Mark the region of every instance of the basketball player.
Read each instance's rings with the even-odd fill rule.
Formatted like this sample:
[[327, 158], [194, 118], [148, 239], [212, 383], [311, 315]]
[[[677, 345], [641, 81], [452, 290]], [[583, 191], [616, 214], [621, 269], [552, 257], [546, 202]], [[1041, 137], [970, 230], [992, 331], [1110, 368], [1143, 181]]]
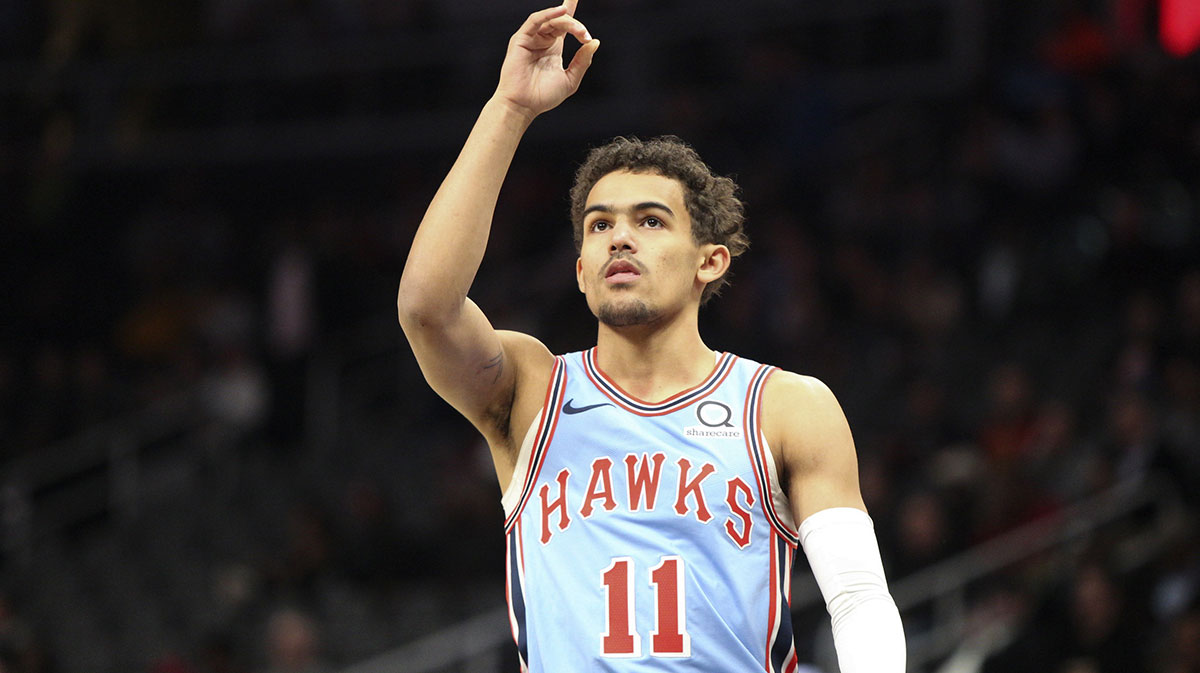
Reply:
[[[524, 671], [556, 673], [587, 671], [793, 671], [798, 666], [788, 608], [790, 569], [796, 547], [802, 546], [826, 599], [842, 673], [890, 673], [905, 670], [905, 643], [898, 612], [888, 592], [874, 531], [860, 495], [852, 436], [835, 396], [819, 381], [709, 349], [698, 332], [698, 307], [721, 285], [732, 258], [746, 248], [741, 209], [732, 181], [714, 176], [689, 147], [670, 137], [647, 142], [621, 139], [594, 151], [577, 173], [571, 212], [580, 254], [575, 269], [578, 286], [599, 322], [595, 348], [557, 357], [531, 335], [496, 330], [467, 296], [486, 246], [497, 196], [519, 141], [531, 122], [576, 91], [600, 44], [574, 16], [576, 0], [562, 5], [532, 14], [510, 41], [498, 84], [419, 226], [401, 280], [397, 302], [400, 322], [429, 384], [478, 428], [490, 445], [506, 511], [510, 621]], [[567, 34], [582, 44], [565, 69], [562, 52]]]

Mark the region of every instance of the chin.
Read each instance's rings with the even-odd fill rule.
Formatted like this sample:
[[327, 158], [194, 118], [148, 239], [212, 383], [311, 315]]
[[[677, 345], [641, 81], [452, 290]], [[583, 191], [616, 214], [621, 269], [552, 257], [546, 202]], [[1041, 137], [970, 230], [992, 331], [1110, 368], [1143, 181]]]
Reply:
[[594, 313], [600, 322], [612, 327], [624, 327], [654, 323], [660, 317], [659, 312], [653, 309], [639, 298], [620, 302], [603, 302]]

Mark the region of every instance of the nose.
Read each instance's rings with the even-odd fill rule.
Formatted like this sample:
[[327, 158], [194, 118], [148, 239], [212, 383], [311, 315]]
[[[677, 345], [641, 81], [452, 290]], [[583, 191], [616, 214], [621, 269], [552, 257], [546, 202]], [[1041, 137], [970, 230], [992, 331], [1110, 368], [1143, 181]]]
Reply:
[[610, 254], [623, 251], [628, 252], [636, 252], [636, 242], [633, 227], [625, 222], [619, 222], [614, 227], [612, 235], [610, 239]]

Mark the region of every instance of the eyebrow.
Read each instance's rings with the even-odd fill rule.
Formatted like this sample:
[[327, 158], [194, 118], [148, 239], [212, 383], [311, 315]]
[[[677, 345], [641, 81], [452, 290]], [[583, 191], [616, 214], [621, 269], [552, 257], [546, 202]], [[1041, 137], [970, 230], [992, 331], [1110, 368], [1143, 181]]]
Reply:
[[[632, 211], [639, 211], [653, 209], [660, 209], [674, 218], [675, 214], [671, 208], [661, 202], [651, 201], [646, 201], [634, 205]], [[585, 208], [583, 215], [586, 217], [589, 213], [596, 212], [611, 213], [615, 210], [608, 204], [594, 204]]]

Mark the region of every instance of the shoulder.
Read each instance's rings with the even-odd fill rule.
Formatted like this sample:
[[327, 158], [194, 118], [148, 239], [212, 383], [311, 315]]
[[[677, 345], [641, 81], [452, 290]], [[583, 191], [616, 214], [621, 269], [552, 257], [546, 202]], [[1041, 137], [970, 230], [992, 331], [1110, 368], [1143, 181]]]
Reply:
[[762, 430], [773, 452], [780, 478], [791, 501], [794, 520], [800, 522], [815, 512], [832, 507], [853, 507], [865, 510], [858, 485], [857, 457], [852, 435], [842, 408], [830, 388], [817, 378], [777, 370], [772, 376], [764, 392]]
[[765, 385], [763, 392], [764, 417], [774, 420], [776, 416], [792, 418], [808, 418], [816, 420], [835, 412], [841, 416], [841, 408], [833, 392], [824, 382], [817, 378], [784, 370], [778, 369], [771, 374]]
[[548, 368], [553, 366], [554, 356], [548, 348], [539, 340], [532, 336], [521, 332], [506, 330], [497, 330], [496, 332], [502, 344], [506, 356], [513, 360], [513, 365], [537, 368], [541, 367]]
[[772, 374], [766, 385], [764, 394], [777, 398], [782, 398], [795, 402], [803, 402], [819, 404], [832, 402], [836, 403], [832, 392], [828, 386], [818, 378], [781, 369], [776, 369]]
[[831, 389], [820, 379], [784, 370], [777, 370], [771, 376], [764, 387], [762, 404], [763, 428], [769, 444], [792, 456], [817, 452], [824, 454], [835, 447], [853, 447], [849, 427], [840, 404]]

